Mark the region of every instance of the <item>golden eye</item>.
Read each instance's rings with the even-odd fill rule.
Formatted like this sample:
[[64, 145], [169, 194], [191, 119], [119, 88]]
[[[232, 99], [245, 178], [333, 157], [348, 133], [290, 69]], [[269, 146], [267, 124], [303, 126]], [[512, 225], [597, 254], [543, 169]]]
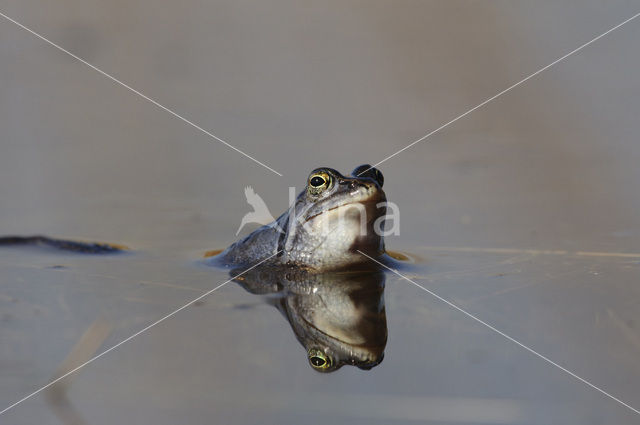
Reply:
[[327, 173], [323, 172], [313, 173], [309, 178], [309, 191], [313, 194], [318, 194], [328, 187], [330, 186], [331, 178]]
[[316, 348], [309, 349], [308, 355], [309, 361], [311, 365], [314, 369], [322, 371], [327, 369], [331, 367], [331, 359], [322, 351]]

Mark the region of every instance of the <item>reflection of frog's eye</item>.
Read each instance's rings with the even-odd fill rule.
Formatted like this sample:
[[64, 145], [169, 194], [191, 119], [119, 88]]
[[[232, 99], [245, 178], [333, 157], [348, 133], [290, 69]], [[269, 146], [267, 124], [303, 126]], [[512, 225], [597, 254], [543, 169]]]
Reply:
[[323, 172], [321, 173], [312, 174], [309, 179], [309, 186], [311, 191], [316, 194], [328, 187], [330, 183], [330, 176], [326, 173]]
[[322, 351], [316, 348], [309, 349], [308, 355], [309, 361], [312, 367], [317, 370], [322, 371], [328, 369], [331, 365], [331, 359]]

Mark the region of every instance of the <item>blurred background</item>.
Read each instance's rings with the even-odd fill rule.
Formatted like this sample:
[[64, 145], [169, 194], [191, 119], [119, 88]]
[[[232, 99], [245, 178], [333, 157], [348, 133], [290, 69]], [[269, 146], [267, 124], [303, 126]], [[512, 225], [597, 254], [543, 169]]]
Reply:
[[[113, 327], [104, 349], [227, 279], [226, 273], [194, 264], [203, 251], [229, 245], [248, 206], [242, 190], [251, 184], [276, 216], [287, 207], [289, 185], [301, 189], [310, 170], [325, 165], [347, 172], [360, 164], [377, 162], [639, 12], [637, 1], [295, 1], [0, 0], [0, 11], [280, 172], [279, 176], [202, 133], [7, 20], [0, 20], [0, 234], [40, 234], [124, 243], [137, 250], [127, 257], [93, 258], [41, 251], [2, 249], [0, 259], [0, 410], [46, 383], [98, 316]], [[387, 239], [387, 246], [416, 258], [416, 280], [635, 407], [640, 407], [639, 323], [640, 211], [640, 81], [638, 77], [640, 21], [633, 21], [381, 165], [387, 197], [400, 206], [400, 235]], [[638, 423], [635, 413], [472, 321], [404, 281], [389, 276], [385, 293], [390, 338], [384, 363], [368, 372], [346, 369], [324, 377], [312, 371], [285, 320], [259, 298], [229, 283], [197, 309], [189, 309], [78, 373], [68, 395], [88, 423], [395, 423]], [[6, 423], [65, 423], [39, 395], [6, 413]]]

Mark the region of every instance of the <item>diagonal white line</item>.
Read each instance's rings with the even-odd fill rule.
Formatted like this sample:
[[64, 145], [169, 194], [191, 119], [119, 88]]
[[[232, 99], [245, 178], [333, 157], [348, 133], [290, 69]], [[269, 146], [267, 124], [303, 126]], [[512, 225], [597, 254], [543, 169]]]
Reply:
[[68, 376], [74, 373], [129, 341], [159, 324], [214, 292], [233, 280], [234, 279], [246, 273], [280, 253], [279, 251], [266, 258], [217, 286], [192, 300], [186, 304], [163, 317], [123, 340], [62, 375], [35, 391], [0, 411], [1, 415], [25, 401], [29, 399], [58, 382]]
[[67, 50], [17, 21], [0, 12], [0, 16], [20, 27], [66, 54], [70, 56], [94, 70], [132, 92], [179, 119], [215, 140], [223, 144], [248, 158], [276, 174], [282, 177], [282, 174], [251, 156], [222, 139], [168, 108], [116, 78], [110, 74], [100, 69], [76, 55]]
[[571, 371], [567, 369], [543, 355], [484, 321], [428, 289], [403, 275], [396, 270], [388, 266], [359, 250], [359, 253], [402, 278], [458, 311], [521, 347], [538, 357], [594, 389], [638, 414], [640, 414], [640, 411], [612, 395]]
[[[640, 12], [631, 17], [575, 49], [535, 72], [484, 101], [448, 122], [444, 124], [384, 159], [378, 162], [369, 168], [370, 169], [388, 160], [418, 143], [423, 141], [431, 136], [492, 101], [541, 73], [560, 62], [576, 53], [612, 32], [640, 16]], [[368, 169], [361, 172], [360, 175], [369, 170]]]

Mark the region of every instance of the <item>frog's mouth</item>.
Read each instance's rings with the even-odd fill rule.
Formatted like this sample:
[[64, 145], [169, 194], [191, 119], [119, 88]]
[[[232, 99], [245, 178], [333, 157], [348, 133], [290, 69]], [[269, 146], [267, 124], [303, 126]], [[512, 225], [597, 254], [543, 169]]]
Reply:
[[358, 201], [353, 201], [331, 207], [331, 208], [321, 211], [309, 216], [305, 219], [303, 223], [307, 223], [312, 220], [322, 215], [329, 214], [335, 214], [338, 210], [343, 209], [345, 210], [353, 207], [359, 205], [363, 205], [366, 216], [372, 215], [367, 221], [371, 221], [374, 220], [382, 214], [369, 214], [375, 211], [377, 207], [380, 202], [384, 202], [387, 200], [382, 196], [369, 199], [362, 200]]

